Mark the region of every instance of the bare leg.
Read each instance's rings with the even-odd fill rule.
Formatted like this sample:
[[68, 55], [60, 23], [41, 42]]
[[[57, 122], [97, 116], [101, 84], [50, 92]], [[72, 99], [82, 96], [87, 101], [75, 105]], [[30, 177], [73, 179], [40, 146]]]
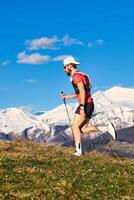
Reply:
[[[76, 152], [73, 154], [79, 156], [82, 154], [81, 136], [81, 127], [85, 126], [85, 129], [87, 126], [88, 130], [89, 133], [89, 127], [88, 129], [87, 125], [86, 121], [87, 123], [87, 118], [84, 117], [86, 116], [81, 115], [76, 113], [74, 118], [73, 127], [74, 141], [75, 139]], [[96, 132], [97, 130], [97, 129], [92, 127], [92, 133], [94, 129]]]
[[87, 121], [84, 121], [86, 122], [82, 124], [81, 128], [81, 132], [85, 134], [93, 133], [98, 132], [102, 132], [100, 133], [107, 132], [112, 136], [114, 140], [117, 138], [117, 134], [114, 126], [111, 122], [106, 126], [92, 127], [94, 126], [89, 125]]
[[81, 132], [85, 134], [94, 133], [99, 131], [97, 128], [90, 125], [89, 125], [87, 120], [86, 120], [84, 125], [83, 123], [83, 126], [81, 128]]
[[73, 131], [75, 142], [75, 143], [79, 144], [77, 143], [81, 143], [81, 129], [80, 128], [84, 121], [85, 121], [85, 117], [79, 114], [75, 114], [73, 125]]

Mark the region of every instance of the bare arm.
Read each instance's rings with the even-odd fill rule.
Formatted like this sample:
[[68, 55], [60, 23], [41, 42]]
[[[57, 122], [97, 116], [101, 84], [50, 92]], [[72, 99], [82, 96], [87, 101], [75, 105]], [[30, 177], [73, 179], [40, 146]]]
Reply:
[[85, 113], [84, 105], [85, 103], [85, 91], [84, 87], [83, 82], [79, 82], [77, 86], [79, 90], [80, 94], [80, 104], [83, 104], [83, 106], [80, 106], [80, 114], [84, 116], [85, 117], [86, 116]]
[[61, 98], [64, 99], [69, 99], [76, 98], [78, 96], [76, 94], [72, 94], [68, 95], [61, 94]]
[[84, 105], [85, 103], [85, 91], [83, 82], [79, 82], [77, 86], [79, 90], [80, 94], [80, 103]]

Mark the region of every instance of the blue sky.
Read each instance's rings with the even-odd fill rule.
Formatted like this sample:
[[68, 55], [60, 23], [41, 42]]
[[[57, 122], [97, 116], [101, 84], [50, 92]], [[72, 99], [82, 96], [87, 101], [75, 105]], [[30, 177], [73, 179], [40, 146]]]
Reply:
[[56, 1], [52, 0], [31, 0], [27, 1], [15, 0], [0, 0], [0, 7], [0, 89], [0, 109], [16, 106], [17, 107], [24, 107], [35, 110], [49, 110], [61, 104], [62, 102], [59, 95], [61, 90], [67, 93], [74, 93], [70, 82], [63, 70], [62, 59], [67, 55], [73, 55], [81, 64], [78, 69], [90, 74], [93, 84], [93, 93], [99, 90], [104, 90], [113, 86], [118, 85], [125, 87], [134, 87], [134, 80], [133, 76], [134, 72], [134, 11], [133, 13], [134, 4], [134, 0], [113, 0], [109, 1], [105, 0], [60, 0]]

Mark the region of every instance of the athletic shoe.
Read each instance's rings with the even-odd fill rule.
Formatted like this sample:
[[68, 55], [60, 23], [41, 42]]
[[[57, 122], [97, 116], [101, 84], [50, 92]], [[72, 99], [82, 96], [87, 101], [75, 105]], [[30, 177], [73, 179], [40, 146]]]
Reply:
[[114, 126], [113, 123], [110, 122], [107, 127], [107, 132], [112, 136], [114, 140], [117, 138], [117, 134]]
[[82, 152], [80, 153], [76, 151], [73, 153], [73, 155], [78, 156], [80, 156], [84, 154]]
[[102, 133], [108, 132], [112, 137], [114, 140], [117, 138], [117, 134], [114, 126], [113, 123], [109, 122], [110, 123], [106, 126], [102, 126], [98, 127], [98, 130]]

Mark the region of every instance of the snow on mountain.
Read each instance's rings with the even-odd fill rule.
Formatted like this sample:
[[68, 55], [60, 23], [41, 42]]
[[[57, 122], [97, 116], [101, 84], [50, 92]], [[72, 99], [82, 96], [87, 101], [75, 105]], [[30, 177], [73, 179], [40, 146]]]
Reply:
[[[6, 133], [13, 132], [17, 132], [19, 133], [25, 129], [29, 127], [42, 127], [42, 124], [42, 123], [35, 118], [32, 114], [28, 112], [18, 108], [6, 108], [8, 109], [1, 110], [0, 113], [0, 131]], [[43, 127], [47, 128], [46, 127], [48, 126], [44, 123], [43, 122]]]
[[[49, 124], [66, 124], [68, 123], [68, 119], [65, 106], [64, 104], [63, 104], [59, 106], [50, 111], [47, 112], [37, 117], [37, 119], [43, 121], [41, 122], [45, 122]], [[74, 115], [74, 110], [76, 109], [77, 105], [78, 104], [73, 103], [69, 103], [71, 104], [67, 104], [67, 111], [68, 109], [70, 119], [72, 119]]]
[[[0, 132], [7, 134], [13, 132], [17, 135], [21, 135], [23, 138], [28, 139], [39, 142], [59, 142], [63, 143], [70, 140], [71, 131], [69, 127], [69, 123], [64, 103], [63, 104], [49, 111], [37, 114], [33, 114], [19, 108], [8, 108], [0, 111]], [[125, 88], [119, 87], [114, 87], [105, 91], [99, 91], [92, 95], [95, 103], [95, 111], [92, 118], [91, 122], [94, 126], [107, 124], [108, 120], [111, 120], [115, 125], [117, 129], [129, 127], [134, 126], [134, 89]], [[77, 103], [67, 103], [67, 107], [69, 114], [69, 116], [72, 123], [75, 110], [78, 105]]]
[[126, 109], [130, 110], [134, 110], [134, 89], [126, 88], [119, 87], [115, 86], [116, 87], [112, 87], [112, 88], [105, 91], [100, 91], [96, 92], [93, 96], [95, 103], [95, 108], [96, 112], [105, 111], [106, 111], [120, 107], [124, 107]]
[[99, 91], [94, 94], [93, 97], [95, 104], [95, 113], [99, 113], [94, 117], [92, 118], [94, 119], [93, 122], [95, 122], [97, 124], [106, 124], [109, 119], [115, 124], [116, 128], [122, 128], [129, 127], [134, 125], [134, 89], [119, 87], [115, 86], [105, 91]]
[[120, 103], [122, 102], [123, 103], [127, 102], [129, 106], [130, 105], [133, 105], [133, 109], [134, 107], [134, 89], [130, 88], [126, 88], [120, 87], [114, 86], [116, 87], [112, 87], [112, 88], [105, 91], [105, 96], [112, 100], [113, 101]]
[[[129, 127], [134, 125], [134, 89], [125, 88], [119, 87], [114, 87], [105, 91], [99, 91], [94, 94], [93, 93], [93, 97], [95, 105], [95, 109], [92, 121], [91, 122], [96, 125], [107, 124], [108, 120], [110, 119], [114, 123], [117, 128], [122, 128]], [[64, 105], [61, 105], [56, 108], [50, 111], [39, 116], [38, 119], [52, 125], [53, 124], [69, 124], [67, 114]], [[67, 104], [67, 107], [71, 121], [73, 120], [74, 113], [76, 108], [78, 104], [73, 104], [71, 103]]]

